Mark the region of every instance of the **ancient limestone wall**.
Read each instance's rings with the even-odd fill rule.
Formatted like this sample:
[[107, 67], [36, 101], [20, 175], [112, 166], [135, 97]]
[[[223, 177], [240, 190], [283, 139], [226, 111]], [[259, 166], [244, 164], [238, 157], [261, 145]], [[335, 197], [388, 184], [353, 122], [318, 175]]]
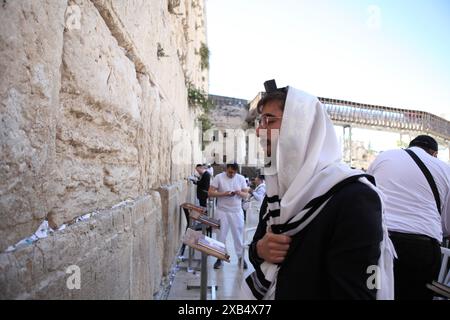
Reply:
[[[15, 1], [5, 0], [0, 5], [0, 148], [0, 284], [0, 298], [151, 298], [158, 289], [162, 277], [166, 275], [179, 245], [184, 223], [179, 216], [178, 204], [190, 199], [193, 193], [183, 179], [192, 171], [192, 156], [200, 146], [191, 141], [181, 144], [174, 139], [174, 133], [183, 130], [186, 136], [196, 136], [198, 111], [189, 107], [187, 101], [187, 82], [207, 92], [208, 70], [201, 67], [200, 47], [206, 40], [204, 1], [144, 0], [27, 0]], [[88, 221], [71, 225], [29, 246], [10, 252], [4, 252], [7, 248], [33, 233], [45, 218], [56, 228], [82, 215], [95, 211], [100, 213]], [[80, 267], [82, 275], [82, 289], [67, 290], [65, 268], [74, 264]], [[184, 162], [174, 161], [174, 148], [182, 149]], [[124, 200], [128, 200], [124, 206], [113, 207]]]

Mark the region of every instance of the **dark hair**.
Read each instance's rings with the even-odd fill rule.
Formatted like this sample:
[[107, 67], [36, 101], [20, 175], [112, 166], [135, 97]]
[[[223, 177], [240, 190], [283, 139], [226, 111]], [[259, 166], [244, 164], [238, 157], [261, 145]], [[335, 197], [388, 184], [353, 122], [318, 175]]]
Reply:
[[432, 153], [438, 151], [438, 145], [435, 139], [430, 136], [426, 135], [419, 135], [410, 142], [409, 147], [411, 147], [415, 146], [420, 147], [426, 150], [427, 152]]
[[263, 175], [258, 175], [258, 178], [261, 180], [265, 180], [265, 176]]
[[269, 102], [276, 101], [280, 102], [280, 107], [283, 112], [287, 96], [287, 93], [282, 91], [272, 91], [274, 92], [267, 93], [263, 93], [263, 95], [262, 99], [258, 102], [257, 107], [257, 112], [261, 114], [263, 106]]
[[201, 167], [205, 167], [201, 164], [197, 164], [196, 167], [196, 168]]
[[237, 163], [229, 163], [231, 164], [227, 164], [226, 166], [227, 170], [228, 168], [232, 168], [233, 170], [238, 172], [239, 171], [239, 167]]

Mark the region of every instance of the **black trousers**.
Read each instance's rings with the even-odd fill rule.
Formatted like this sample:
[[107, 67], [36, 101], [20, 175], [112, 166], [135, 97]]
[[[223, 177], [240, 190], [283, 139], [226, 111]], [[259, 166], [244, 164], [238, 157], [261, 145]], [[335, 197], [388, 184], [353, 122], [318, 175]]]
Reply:
[[199, 202], [200, 206], [201, 206], [206, 208], [207, 206], [207, 198], [203, 198], [202, 196], [202, 198], [198, 197]]
[[402, 233], [390, 232], [390, 237], [394, 245], [398, 258], [394, 263], [395, 300], [430, 300], [434, 297], [432, 291], [426, 288], [426, 284], [430, 283], [438, 278], [441, 262], [441, 255], [440, 244], [434, 239], [424, 236]]

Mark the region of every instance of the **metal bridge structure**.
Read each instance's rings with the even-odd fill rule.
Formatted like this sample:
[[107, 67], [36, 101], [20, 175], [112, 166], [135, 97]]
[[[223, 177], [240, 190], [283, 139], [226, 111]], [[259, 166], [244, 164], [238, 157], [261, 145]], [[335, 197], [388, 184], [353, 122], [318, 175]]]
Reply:
[[397, 108], [357, 103], [348, 101], [325, 98], [318, 98], [325, 107], [332, 121], [337, 125], [359, 127], [369, 129], [378, 129], [386, 131], [417, 133], [429, 134], [437, 139], [442, 144], [447, 145], [450, 141], [450, 122], [442, 118], [427, 112]]
[[402, 135], [409, 135], [411, 138], [413, 135], [426, 134], [434, 137], [440, 145], [450, 150], [450, 122], [442, 118], [430, 113], [422, 111], [366, 104], [334, 99], [319, 97], [331, 119], [335, 125], [341, 125], [343, 129], [344, 158], [348, 163], [352, 164], [352, 128], [356, 127], [360, 128], [396, 132], [400, 134], [400, 140], [402, 140]]

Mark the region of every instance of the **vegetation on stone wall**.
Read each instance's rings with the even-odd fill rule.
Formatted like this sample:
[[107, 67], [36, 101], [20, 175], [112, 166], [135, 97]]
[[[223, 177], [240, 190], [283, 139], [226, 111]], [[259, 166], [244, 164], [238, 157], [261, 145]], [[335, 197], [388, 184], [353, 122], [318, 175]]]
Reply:
[[199, 116], [198, 119], [200, 122], [202, 126], [202, 132], [204, 132], [212, 128], [213, 125], [210, 119], [208, 114], [203, 114]]
[[202, 70], [209, 69], [209, 59], [210, 53], [209, 49], [206, 44], [202, 42], [201, 45], [199, 52], [200, 58], [200, 65]]
[[188, 83], [188, 100], [189, 106], [194, 107], [200, 107], [204, 113], [208, 113], [214, 105], [213, 101], [208, 97], [207, 93], [199, 89], [195, 88], [192, 84], [193, 83]]
[[212, 128], [212, 123], [210, 119], [210, 112], [214, 105], [213, 101], [208, 97], [207, 93], [194, 87], [192, 83], [188, 82], [188, 103], [190, 107], [196, 107], [201, 108], [202, 112], [198, 119], [202, 126], [202, 131], [204, 132]]

